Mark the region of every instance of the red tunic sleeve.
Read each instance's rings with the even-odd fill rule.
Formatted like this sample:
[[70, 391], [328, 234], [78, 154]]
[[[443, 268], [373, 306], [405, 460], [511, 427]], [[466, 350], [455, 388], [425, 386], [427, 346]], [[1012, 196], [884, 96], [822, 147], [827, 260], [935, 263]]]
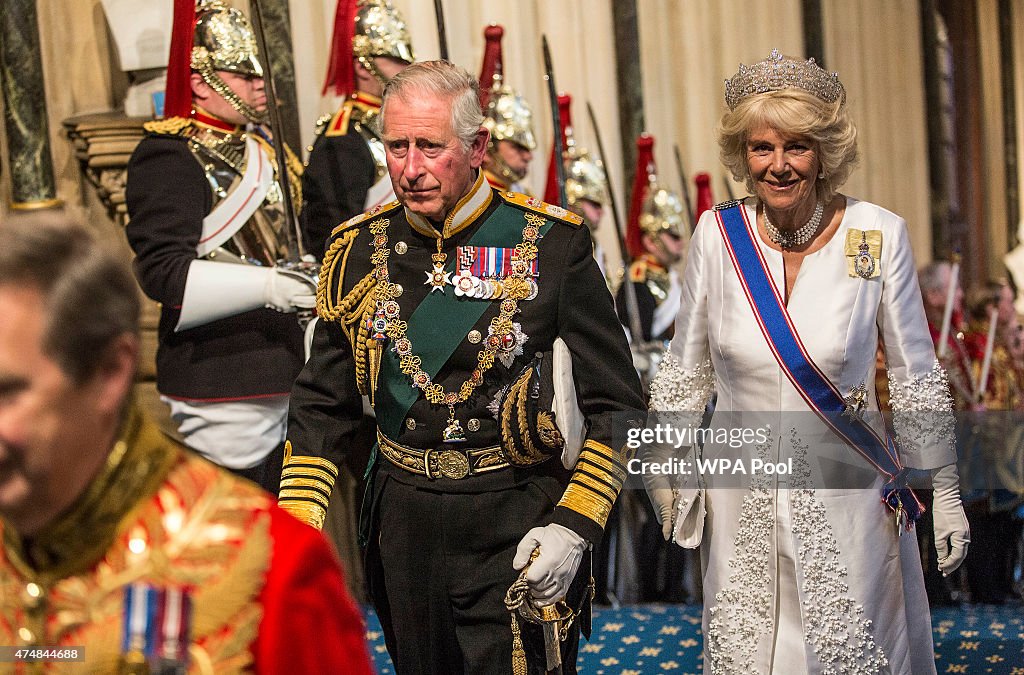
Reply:
[[360, 612], [346, 590], [342, 571], [333, 551], [321, 533], [302, 523], [275, 505], [270, 509], [273, 552], [265, 586], [260, 597], [265, 612], [253, 649], [256, 674], [269, 675], [323, 672], [359, 675], [373, 673], [367, 652], [364, 621]]

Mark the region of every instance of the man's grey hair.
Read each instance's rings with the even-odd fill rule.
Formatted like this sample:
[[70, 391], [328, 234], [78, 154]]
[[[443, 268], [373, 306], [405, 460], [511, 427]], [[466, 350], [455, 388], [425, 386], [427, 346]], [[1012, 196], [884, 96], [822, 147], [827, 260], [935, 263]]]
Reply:
[[951, 264], [946, 261], [934, 261], [927, 264], [920, 269], [918, 273], [919, 284], [922, 292], [939, 291], [947, 292], [949, 281], [949, 275], [951, 271]]
[[125, 333], [137, 335], [139, 328], [140, 302], [138, 286], [127, 265], [113, 252], [99, 242], [73, 215], [57, 212], [9, 216], [0, 222], [0, 286], [16, 286], [36, 289], [43, 295], [44, 305], [38, 309], [46, 314], [42, 348], [77, 385], [86, 382], [97, 372], [114, 340]]
[[383, 125], [388, 107], [397, 103], [392, 103], [392, 99], [412, 100], [415, 95], [451, 100], [451, 127], [465, 149], [471, 146], [483, 121], [479, 98], [479, 86], [477, 80], [464, 69], [447, 61], [436, 60], [415, 63], [402, 70], [389, 81], [384, 90], [381, 110], [377, 120], [378, 131], [383, 134]]

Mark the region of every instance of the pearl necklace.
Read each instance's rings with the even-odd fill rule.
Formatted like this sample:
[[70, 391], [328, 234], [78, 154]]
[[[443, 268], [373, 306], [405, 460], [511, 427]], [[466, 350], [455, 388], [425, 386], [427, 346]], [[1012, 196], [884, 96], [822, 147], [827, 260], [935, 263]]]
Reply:
[[763, 206], [762, 210], [766, 232], [772, 241], [784, 249], [791, 249], [806, 244], [816, 233], [820, 224], [824, 208], [824, 202], [818, 201], [813, 213], [807, 223], [795, 231], [787, 232], [780, 231], [770, 220], [767, 212], [767, 208]]

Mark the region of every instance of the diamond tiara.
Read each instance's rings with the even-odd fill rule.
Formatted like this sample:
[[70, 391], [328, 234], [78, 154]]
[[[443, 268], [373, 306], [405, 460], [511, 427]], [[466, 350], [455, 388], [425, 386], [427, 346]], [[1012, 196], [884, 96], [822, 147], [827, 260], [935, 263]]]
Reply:
[[767, 59], [749, 66], [741, 64], [737, 72], [732, 78], [725, 81], [725, 101], [730, 110], [734, 110], [739, 103], [747, 97], [756, 94], [792, 88], [803, 89], [826, 103], [834, 103], [838, 100], [845, 100], [845, 90], [836, 73], [829, 73], [816, 64], [814, 58], [803, 61], [791, 59], [783, 56], [777, 49], [773, 49]]

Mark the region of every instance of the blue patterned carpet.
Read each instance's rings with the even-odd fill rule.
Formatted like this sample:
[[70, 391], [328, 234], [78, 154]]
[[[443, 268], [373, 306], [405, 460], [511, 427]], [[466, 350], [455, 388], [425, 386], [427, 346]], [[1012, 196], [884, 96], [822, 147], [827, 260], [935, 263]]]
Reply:
[[[595, 609], [591, 642], [582, 644], [578, 659], [579, 673], [598, 675], [629, 675], [701, 673], [701, 610], [700, 606], [668, 605], [641, 605], [616, 609], [601, 607]], [[1024, 608], [1018, 605], [996, 606], [975, 605], [962, 608], [938, 608], [932, 614], [937, 673], [953, 673], [1007, 675], [1024, 675]], [[390, 675], [394, 672], [376, 616], [368, 610], [368, 640], [372, 656], [380, 675]]]

